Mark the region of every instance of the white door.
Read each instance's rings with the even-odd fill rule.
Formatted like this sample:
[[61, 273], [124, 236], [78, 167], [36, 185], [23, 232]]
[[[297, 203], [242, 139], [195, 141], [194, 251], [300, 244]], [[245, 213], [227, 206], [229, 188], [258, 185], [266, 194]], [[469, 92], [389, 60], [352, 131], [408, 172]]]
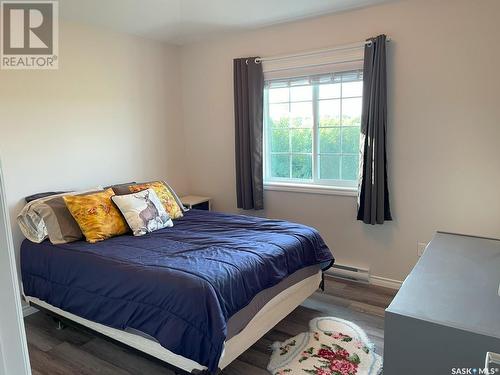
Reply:
[[0, 375], [29, 375], [31, 372], [28, 353], [20, 297], [20, 292], [14, 253], [10, 222], [6, 203], [4, 183], [1, 164], [0, 162]]

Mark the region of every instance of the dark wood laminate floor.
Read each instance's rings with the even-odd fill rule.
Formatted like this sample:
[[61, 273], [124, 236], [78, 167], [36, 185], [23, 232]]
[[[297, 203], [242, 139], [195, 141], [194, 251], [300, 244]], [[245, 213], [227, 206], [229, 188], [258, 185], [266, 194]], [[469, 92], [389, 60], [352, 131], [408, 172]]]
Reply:
[[[379, 354], [383, 354], [384, 320], [384, 311], [395, 294], [394, 290], [346, 281], [328, 279], [325, 293], [316, 293], [308, 299], [223, 371], [224, 375], [269, 375], [265, 369], [270, 355], [269, 346], [275, 341], [282, 341], [301, 332], [307, 331], [308, 323], [311, 319], [321, 316], [335, 316], [352, 321], [362, 327], [374, 343]], [[55, 324], [51, 318], [39, 312], [25, 319], [32, 370], [34, 375], [84, 374], [93, 375], [98, 374], [111, 375], [132, 374], [149, 375], [160, 374], [173, 375], [172, 371], [163, 367], [160, 363], [147, 359], [132, 351], [107, 341], [84, 330], [68, 327], [63, 330], [57, 330]]]

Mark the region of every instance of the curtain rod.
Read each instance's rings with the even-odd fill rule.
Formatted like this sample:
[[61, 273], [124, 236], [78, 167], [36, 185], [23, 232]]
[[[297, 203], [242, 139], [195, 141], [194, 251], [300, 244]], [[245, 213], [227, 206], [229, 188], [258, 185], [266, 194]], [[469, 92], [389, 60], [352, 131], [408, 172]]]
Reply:
[[[363, 48], [367, 45], [371, 45], [373, 43], [370, 41], [364, 41], [362, 42], [358, 42], [329, 48], [299, 53], [283, 55], [273, 56], [261, 58], [256, 58], [254, 62], [259, 63], [269, 61], [274, 61], [301, 57], [318, 55], [336, 51], [350, 50]], [[389, 42], [391, 41], [391, 37], [387, 37], [386, 41]]]

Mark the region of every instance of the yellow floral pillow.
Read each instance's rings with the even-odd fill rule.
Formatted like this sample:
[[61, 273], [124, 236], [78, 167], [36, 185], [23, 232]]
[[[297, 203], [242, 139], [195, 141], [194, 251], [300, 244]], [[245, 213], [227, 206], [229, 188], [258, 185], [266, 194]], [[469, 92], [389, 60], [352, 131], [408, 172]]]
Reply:
[[129, 187], [130, 192], [133, 193], [148, 189], [150, 188], [154, 190], [169, 215], [173, 219], [175, 219], [183, 217], [183, 213], [181, 208], [178, 204], [176, 200], [168, 188], [160, 181], [147, 183], [131, 185]]
[[85, 195], [64, 196], [63, 198], [70, 212], [78, 224], [87, 241], [93, 243], [127, 233], [129, 229], [119, 210], [115, 206], [111, 199], [115, 194], [111, 188], [101, 192]]

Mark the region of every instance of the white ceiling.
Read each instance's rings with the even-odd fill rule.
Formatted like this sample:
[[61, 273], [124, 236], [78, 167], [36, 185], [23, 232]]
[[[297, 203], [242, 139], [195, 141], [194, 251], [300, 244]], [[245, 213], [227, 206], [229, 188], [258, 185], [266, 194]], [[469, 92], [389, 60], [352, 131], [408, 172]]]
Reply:
[[362, 7], [384, 2], [389, 0], [59, 0], [61, 19], [102, 26], [116, 31], [128, 33], [176, 44], [183, 44], [198, 40], [210, 35], [258, 28], [264, 26]]

